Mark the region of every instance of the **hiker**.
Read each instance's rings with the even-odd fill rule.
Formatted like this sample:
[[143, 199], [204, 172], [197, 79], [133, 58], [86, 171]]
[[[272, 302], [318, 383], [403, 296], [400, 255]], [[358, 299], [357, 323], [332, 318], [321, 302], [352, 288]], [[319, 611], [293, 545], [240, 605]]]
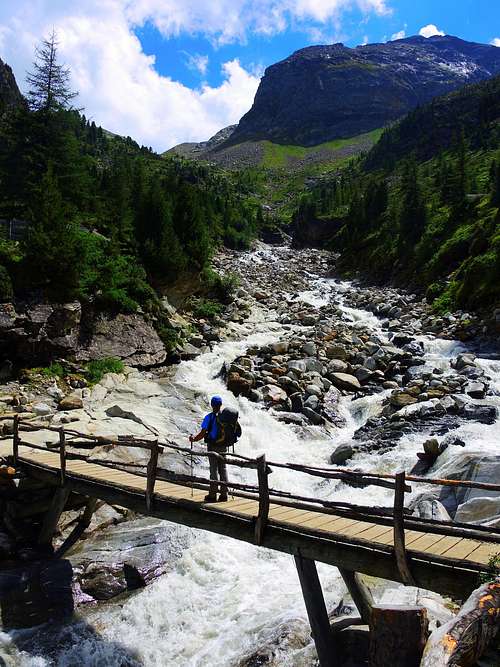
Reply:
[[217, 453], [219, 457], [209, 457], [210, 471], [210, 482], [209, 493], [205, 498], [205, 502], [217, 502], [217, 489], [220, 488], [219, 502], [224, 502], [228, 500], [227, 486], [218, 484], [216, 481], [227, 482], [227, 473], [225, 457], [228, 446], [233, 446], [241, 434], [241, 428], [238, 422], [238, 412], [225, 407], [221, 413], [222, 399], [218, 396], [213, 396], [211, 400], [212, 412], [205, 416], [201, 425], [201, 430], [196, 436], [190, 435], [189, 439], [191, 443], [204, 439], [207, 446], [208, 451]]

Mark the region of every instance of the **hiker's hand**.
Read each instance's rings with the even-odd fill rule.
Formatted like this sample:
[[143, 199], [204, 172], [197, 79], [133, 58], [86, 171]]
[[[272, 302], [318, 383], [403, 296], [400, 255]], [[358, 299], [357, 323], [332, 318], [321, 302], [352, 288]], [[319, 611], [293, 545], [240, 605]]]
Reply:
[[194, 439], [194, 437], [191, 433], [189, 436], [189, 439], [190, 443], [193, 443]]

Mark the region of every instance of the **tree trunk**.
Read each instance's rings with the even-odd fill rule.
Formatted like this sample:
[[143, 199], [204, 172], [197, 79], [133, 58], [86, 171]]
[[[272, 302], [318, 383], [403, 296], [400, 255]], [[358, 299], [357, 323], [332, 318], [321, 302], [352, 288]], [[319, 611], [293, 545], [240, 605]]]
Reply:
[[432, 633], [427, 643], [421, 663], [421, 667], [470, 667], [476, 663], [500, 629], [500, 575], [496, 580], [483, 585], [474, 591], [465, 603], [456, 617]]
[[373, 605], [371, 613], [370, 629], [371, 633], [369, 667], [419, 667], [421, 658], [428, 636], [428, 622], [426, 609], [418, 606], [390, 605]]

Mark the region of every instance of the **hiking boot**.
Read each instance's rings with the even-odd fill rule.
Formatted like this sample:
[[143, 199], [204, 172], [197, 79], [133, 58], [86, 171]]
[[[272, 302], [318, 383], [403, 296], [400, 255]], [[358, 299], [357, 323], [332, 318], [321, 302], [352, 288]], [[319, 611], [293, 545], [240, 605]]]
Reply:
[[228, 500], [228, 496], [226, 495], [221, 494], [219, 497], [218, 502], [227, 502]]
[[210, 495], [206, 495], [204, 499], [204, 502], [217, 502], [217, 497], [209, 494]]

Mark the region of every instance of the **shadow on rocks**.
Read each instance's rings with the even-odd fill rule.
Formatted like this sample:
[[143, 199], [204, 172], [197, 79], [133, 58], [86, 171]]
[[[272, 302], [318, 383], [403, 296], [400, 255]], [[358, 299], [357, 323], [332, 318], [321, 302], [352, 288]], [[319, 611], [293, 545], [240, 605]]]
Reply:
[[[8, 647], [10, 655], [14, 649], [36, 657], [42, 657], [51, 665], [72, 665], [76, 664], [95, 665], [105, 664], [120, 667], [138, 667], [142, 664], [137, 655], [115, 642], [110, 642], [97, 633], [93, 627], [74, 615], [73, 569], [69, 560], [62, 559], [32, 562], [22, 566], [0, 570], [0, 600], [2, 623], [2, 630], [8, 634], [3, 636], [12, 645]], [[7, 664], [0, 654], [0, 667]]]

